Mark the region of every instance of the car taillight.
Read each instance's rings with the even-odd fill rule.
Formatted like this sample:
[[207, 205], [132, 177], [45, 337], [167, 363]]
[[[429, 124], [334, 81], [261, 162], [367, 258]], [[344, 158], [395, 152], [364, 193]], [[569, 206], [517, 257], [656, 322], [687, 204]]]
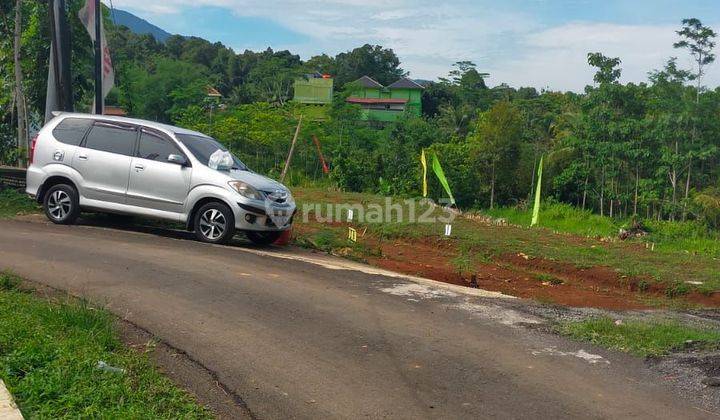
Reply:
[[32, 138], [32, 139], [29, 152], [29, 164], [32, 164], [34, 159], [34, 155], [35, 151], [36, 143], [38, 139], [39, 135], [37, 135]]

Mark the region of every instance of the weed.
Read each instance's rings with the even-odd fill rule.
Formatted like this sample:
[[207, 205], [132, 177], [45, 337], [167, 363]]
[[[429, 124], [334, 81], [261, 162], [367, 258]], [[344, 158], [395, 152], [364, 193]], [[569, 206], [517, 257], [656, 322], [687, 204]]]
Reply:
[[2, 271], [0, 274], [0, 291], [8, 291], [16, 289], [21, 282], [21, 278], [9, 271]]
[[[134, 351], [123, 346], [114, 329], [115, 318], [104, 310], [93, 308], [83, 301], [49, 302], [22, 291], [9, 289], [4, 286], [0, 288], [0, 376], [14, 396], [26, 418], [211, 418], [210, 413], [153, 367], [147, 354]], [[96, 368], [99, 361], [124, 369], [124, 373], [104, 372]], [[0, 284], [12, 284], [19, 280], [16, 276], [6, 272], [0, 275]]]
[[36, 213], [40, 211], [39, 205], [27, 195], [16, 190], [7, 188], [9, 189], [0, 190], [0, 218], [6, 218], [24, 214]]
[[554, 285], [560, 285], [564, 283], [564, 281], [552, 275], [544, 273], [540, 273], [535, 275], [536, 279], [544, 283], [548, 283]]
[[676, 322], [662, 321], [628, 321], [617, 324], [612, 318], [603, 317], [574, 322], [563, 323], [559, 328], [562, 333], [579, 340], [584, 340], [611, 349], [630, 353], [640, 356], [656, 356], [665, 354], [675, 349], [682, 348], [688, 340], [703, 343], [708, 346], [716, 346], [720, 341], [720, 331], [714, 330], [689, 327]]

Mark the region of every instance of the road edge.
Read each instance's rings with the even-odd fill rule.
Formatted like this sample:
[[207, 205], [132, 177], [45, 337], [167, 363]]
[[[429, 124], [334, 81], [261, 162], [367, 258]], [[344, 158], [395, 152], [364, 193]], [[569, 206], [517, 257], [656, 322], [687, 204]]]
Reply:
[[2, 379], [0, 379], [0, 419], [7, 420], [20, 420], [24, 419], [24, 418], [13, 399], [12, 396], [6, 387]]
[[[304, 248], [293, 246], [263, 249], [222, 245], [213, 245], [220, 247], [250, 253], [261, 256], [272, 257], [296, 261], [320, 266], [327, 269], [336, 270], [358, 271], [367, 274], [388, 277], [446, 290], [461, 294], [478, 297], [502, 299], [517, 299], [517, 297], [494, 291], [451, 284], [427, 278], [400, 273], [357, 262], [332, 255], [325, 252], [316, 252], [308, 251]], [[295, 252], [294, 254], [283, 252], [283, 248]]]

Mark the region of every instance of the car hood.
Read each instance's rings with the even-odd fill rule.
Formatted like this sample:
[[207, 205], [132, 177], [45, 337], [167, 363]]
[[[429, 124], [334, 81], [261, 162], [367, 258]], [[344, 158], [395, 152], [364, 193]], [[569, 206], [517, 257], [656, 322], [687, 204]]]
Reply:
[[277, 190], [288, 191], [290, 190], [282, 184], [276, 181], [262, 175], [249, 171], [232, 170], [227, 172], [227, 173], [232, 180], [237, 180], [242, 181], [259, 190], [264, 191], [273, 191]]

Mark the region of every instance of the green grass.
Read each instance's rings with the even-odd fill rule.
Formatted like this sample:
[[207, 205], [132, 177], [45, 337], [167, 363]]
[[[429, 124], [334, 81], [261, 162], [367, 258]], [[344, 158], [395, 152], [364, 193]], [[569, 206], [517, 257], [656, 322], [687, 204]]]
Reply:
[[[623, 226], [624, 222], [597, 215], [589, 211], [584, 211], [568, 204], [558, 203], [542, 205], [540, 213], [540, 226], [552, 230], [585, 236], [598, 237], [613, 236], [618, 234], [619, 229]], [[522, 211], [510, 206], [482, 211], [493, 217], [506, 219], [509, 223], [524, 226], [529, 226], [533, 215], [530, 210]]]
[[657, 356], [669, 353], [675, 349], [681, 349], [688, 340], [701, 343], [709, 347], [716, 347], [720, 342], [720, 331], [690, 327], [676, 322], [662, 321], [643, 322], [639, 321], [627, 321], [617, 326], [612, 318], [605, 317], [561, 324], [560, 328], [561, 332], [577, 340], [588, 341], [600, 346], [641, 356]]
[[[6, 272], [0, 275], [0, 376], [8, 387], [26, 418], [211, 418], [211, 414], [154, 368], [147, 354], [123, 347], [114, 329], [114, 318], [108, 312], [75, 302], [51, 302], [15, 288], [20, 280], [15, 276]], [[96, 368], [99, 361], [124, 369], [125, 373], [107, 372]]]
[[[637, 240], [629, 240], [629, 242], [639, 242], [654, 243], [656, 252], [683, 252], [691, 254], [700, 254], [720, 259], [720, 233], [712, 231], [702, 224], [694, 221], [667, 221], [643, 220], [642, 222], [649, 234]], [[626, 219], [603, 217], [588, 211], [584, 211], [562, 202], [542, 205], [540, 215], [540, 227], [555, 231], [590, 237], [617, 237], [620, 229], [630, 225], [632, 220]], [[493, 217], [505, 219], [512, 224], [529, 227], [532, 215], [530, 210], [522, 210], [512, 207], [503, 207], [483, 212]]]
[[6, 218], [18, 215], [36, 213], [40, 211], [40, 208], [37, 203], [33, 201], [30, 197], [13, 189], [0, 190], [0, 218]]

